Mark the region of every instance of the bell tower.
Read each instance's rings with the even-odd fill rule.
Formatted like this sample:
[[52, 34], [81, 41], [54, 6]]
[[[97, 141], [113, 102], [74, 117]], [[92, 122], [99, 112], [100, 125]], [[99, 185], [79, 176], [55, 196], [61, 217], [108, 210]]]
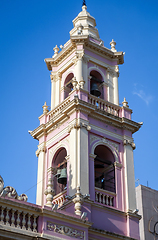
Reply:
[[62, 46], [60, 52], [57, 44], [54, 48], [54, 55], [50, 58], [45, 59], [47, 67], [50, 72], [51, 84], [51, 108], [49, 112], [46, 102], [43, 107], [43, 113], [39, 118], [41, 125], [31, 132], [32, 137], [39, 141], [38, 149], [36, 153], [38, 161], [37, 198], [36, 202], [38, 205], [52, 207], [53, 204], [58, 204], [58, 209], [73, 213], [80, 216], [83, 212], [87, 214], [88, 221], [92, 222], [94, 228], [101, 229], [123, 235], [132, 238], [139, 239], [139, 229], [138, 225], [140, 217], [136, 211], [135, 186], [133, 156], [133, 152], [135, 145], [133, 141], [132, 134], [139, 130], [140, 124], [131, 120], [132, 110], [128, 107], [128, 103], [125, 98], [121, 107], [119, 104], [118, 85], [119, 69], [119, 65], [124, 63], [124, 52], [116, 50], [116, 43], [113, 39], [110, 43], [110, 49], [105, 47], [103, 42], [100, 38], [96, 24], [95, 18], [91, 16], [84, 1], [81, 11], [73, 21], [73, 28], [70, 32], [70, 40]]

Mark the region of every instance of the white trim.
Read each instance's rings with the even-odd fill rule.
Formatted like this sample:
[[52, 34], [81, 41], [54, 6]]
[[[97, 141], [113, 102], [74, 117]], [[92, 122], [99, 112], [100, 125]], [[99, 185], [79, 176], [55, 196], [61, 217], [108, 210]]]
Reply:
[[97, 146], [102, 145], [103, 145], [109, 148], [112, 152], [114, 156], [115, 160], [114, 162], [120, 162], [118, 160], [119, 158], [117, 150], [112, 146], [108, 143], [110, 142], [104, 142], [104, 138], [103, 140], [99, 140], [95, 143], [93, 144], [91, 150], [91, 154], [94, 154], [94, 151]]

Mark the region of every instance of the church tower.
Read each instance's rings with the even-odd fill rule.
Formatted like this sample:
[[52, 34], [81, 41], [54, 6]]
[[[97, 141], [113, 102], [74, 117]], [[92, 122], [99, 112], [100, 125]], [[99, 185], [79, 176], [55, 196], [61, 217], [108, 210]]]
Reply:
[[124, 52], [116, 50], [116, 42], [112, 39], [110, 49], [104, 46], [104, 42], [100, 39], [96, 24], [95, 18], [88, 13], [85, 0], [81, 11], [73, 21], [73, 28], [70, 32], [70, 40], [62, 46], [60, 52], [57, 44], [54, 48], [54, 55], [50, 58], [46, 58], [45, 62], [50, 73], [51, 83], [51, 108], [49, 112], [46, 102], [43, 107], [43, 113], [39, 118], [41, 125], [31, 132], [32, 137], [39, 141], [38, 149], [36, 153], [38, 160], [37, 196], [36, 203], [37, 205], [50, 207], [57, 206], [59, 210], [74, 213], [79, 216], [86, 217], [87, 221], [91, 222], [91, 228], [86, 239], [90, 239], [97, 232], [104, 230], [115, 234], [115, 238], [92, 238], [95, 239], [122, 239], [117, 237], [117, 233], [127, 237], [126, 239], [139, 239], [139, 216], [136, 209], [135, 186], [133, 155], [135, 147], [132, 136], [141, 126], [140, 124], [131, 120], [132, 110], [128, 107], [128, 103], [125, 98], [121, 107], [119, 104], [118, 83], [119, 71], [119, 65], [124, 63]]

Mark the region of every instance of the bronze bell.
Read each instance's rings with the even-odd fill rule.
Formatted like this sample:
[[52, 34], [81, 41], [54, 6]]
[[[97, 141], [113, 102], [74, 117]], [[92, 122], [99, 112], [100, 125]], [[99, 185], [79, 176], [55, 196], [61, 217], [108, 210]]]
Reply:
[[61, 173], [61, 169], [59, 169], [58, 168], [57, 173], [55, 176], [58, 178], [59, 178]]
[[102, 94], [101, 93], [98, 88], [98, 86], [96, 82], [92, 82], [91, 85], [91, 89], [90, 93], [95, 96], [98, 97]]
[[62, 184], [66, 184], [67, 182], [67, 170], [68, 169], [65, 168], [61, 169], [60, 177], [58, 179], [58, 183]]

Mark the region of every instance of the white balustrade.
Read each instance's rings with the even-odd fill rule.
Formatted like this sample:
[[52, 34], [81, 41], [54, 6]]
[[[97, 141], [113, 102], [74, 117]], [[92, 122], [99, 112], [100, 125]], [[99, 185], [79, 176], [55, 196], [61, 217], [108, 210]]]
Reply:
[[4, 206], [0, 206], [0, 225], [5, 225], [9, 227], [25, 230], [30, 231], [37, 232], [37, 220], [38, 216], [34, 214], [29, 212], [20, 211], [12, 208], [9, 208]]
[[119, 116], [119, 113], [120, 107], [114, 104], [108, 102], [100, 98], [93, 96], [89, 94], [88, 100], [89, 98], [89, 103], [96, 106], [99, 109], [109, 113], [115, 116]]
[[97, 202], [104, 205], [114, 207], [114, 201], [116, 194], [111, 192], [109, 192], [105, 190], [99, 190], [96, 188], [97, 190], [95, 192], [95, 202]]
[[48, 113], [49, 117], [49, 120], [53, 118], [58, 115], [58, 114], [62, 112], [63, 108], [69, 104], [70, 102], [70, 97], [67, 98], [60, 104], [54, 109]]
[[65, 195], [66, 197], [66, 191], [64, 191], [58, 194], [59, 195], [54, 196], [53, 200], [53, 204], [58, 204], [58, 208], [59, 208], [63, 205], [66, 200]]

